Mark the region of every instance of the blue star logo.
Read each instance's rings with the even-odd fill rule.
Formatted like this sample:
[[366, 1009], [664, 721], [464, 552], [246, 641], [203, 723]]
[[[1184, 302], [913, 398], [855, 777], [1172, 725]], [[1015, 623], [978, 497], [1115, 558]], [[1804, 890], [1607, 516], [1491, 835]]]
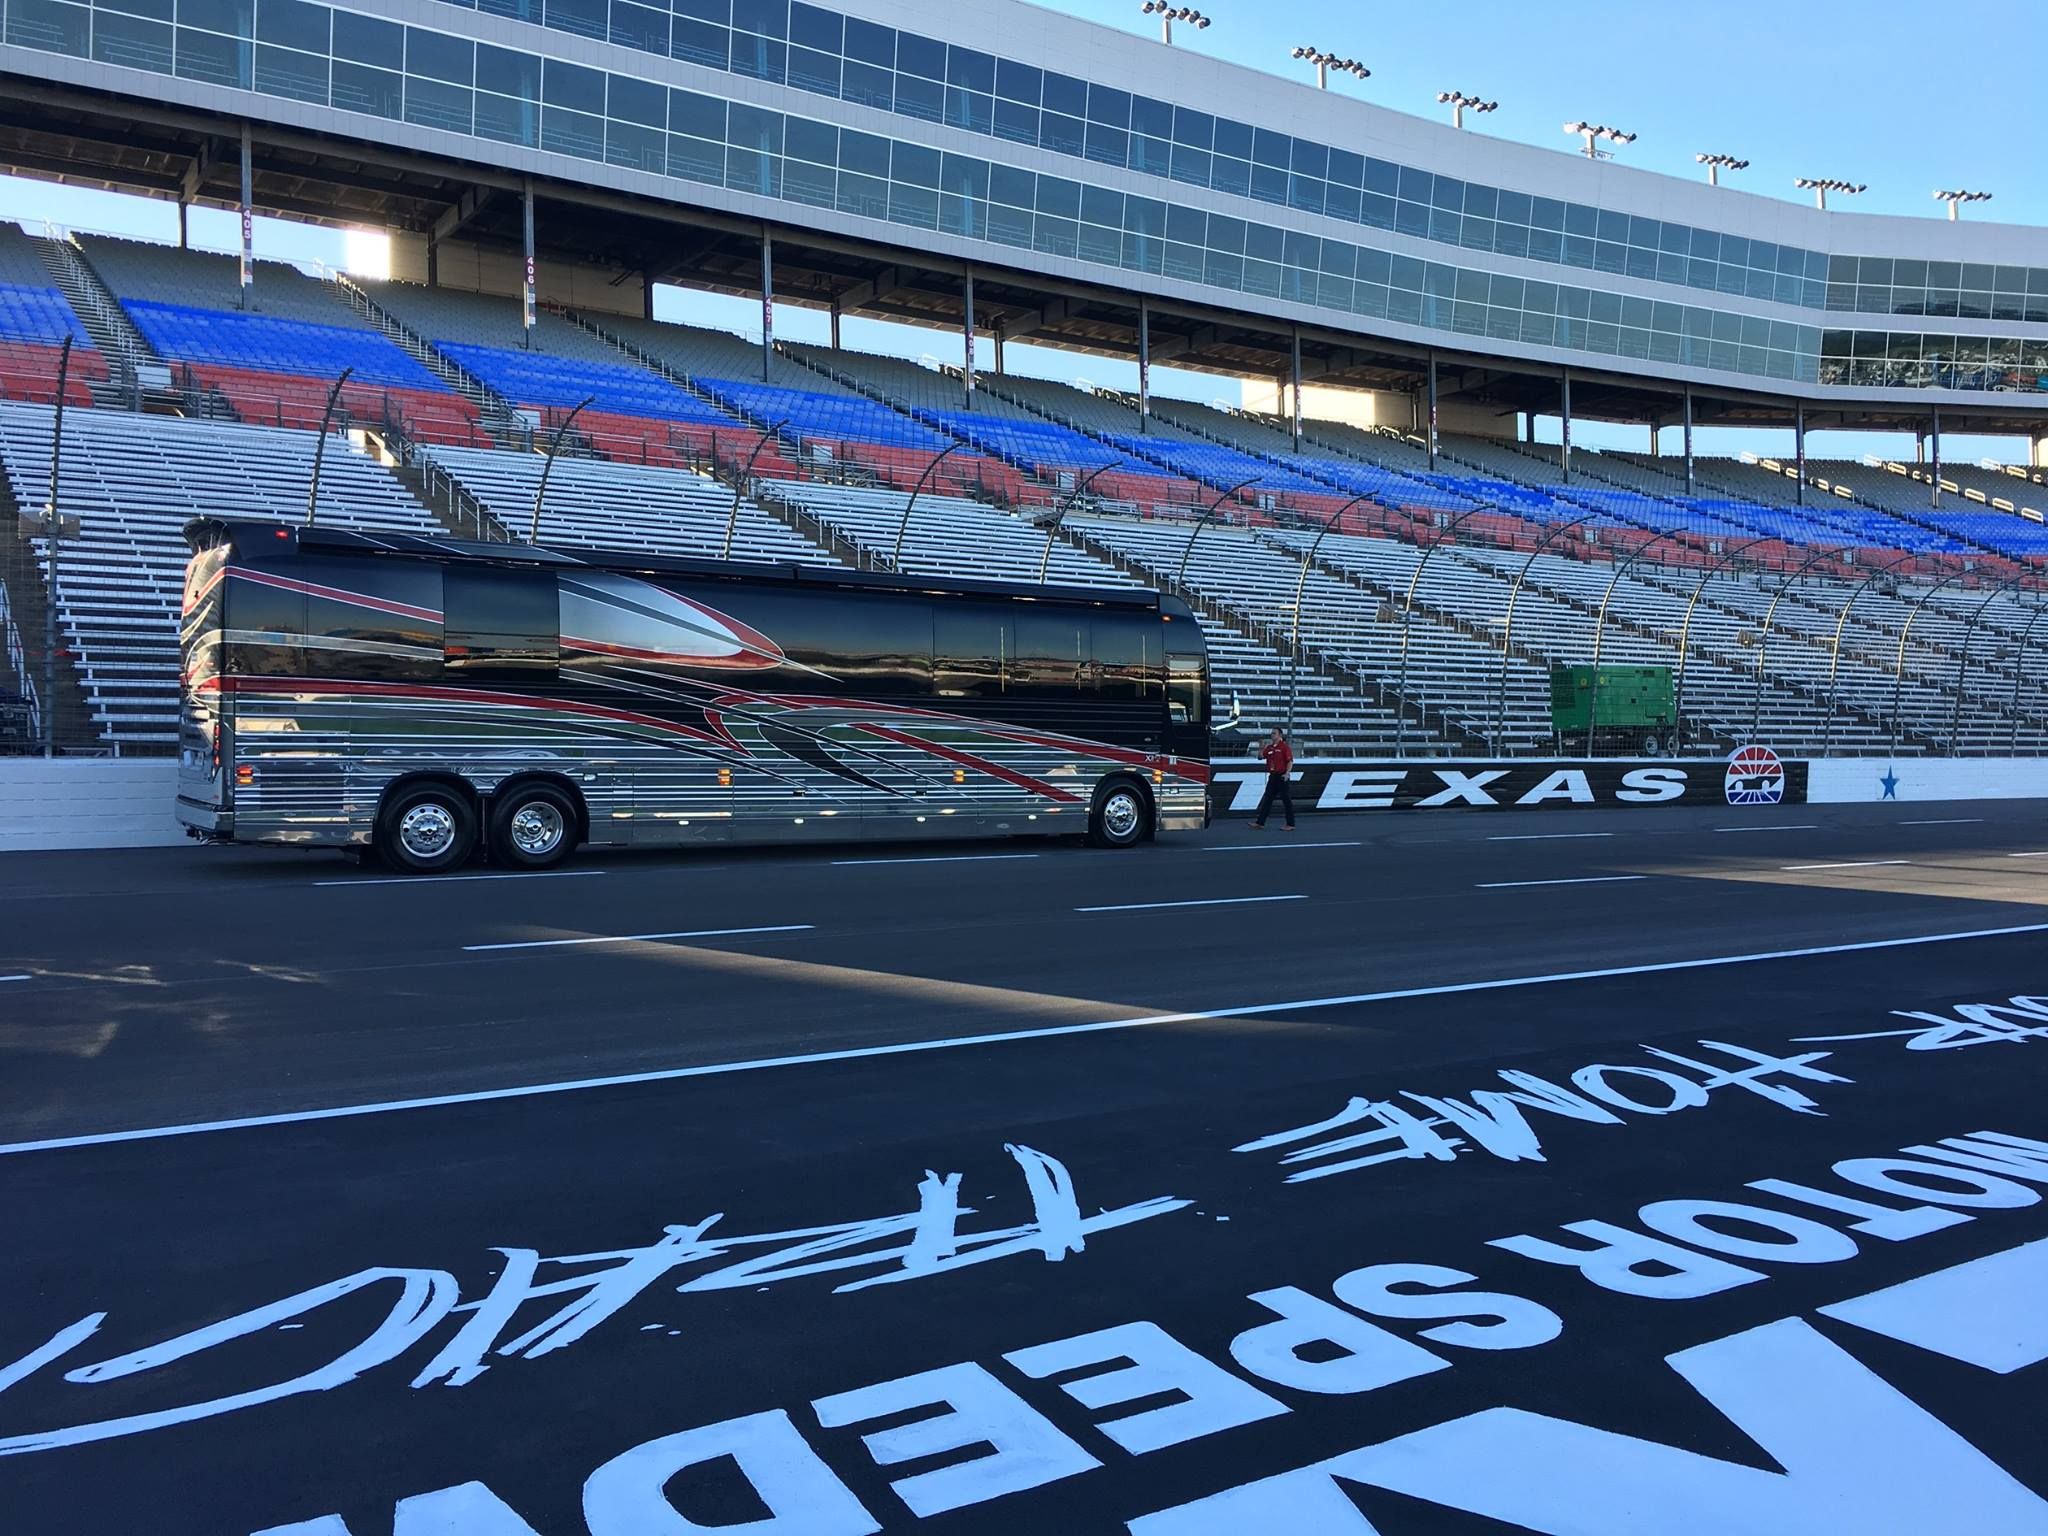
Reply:
[[1897, 788], [1900, 781], [1894, 770], [1889, 765], [1886, 774], [1882, 775], [1879, 781], [1882, 788], [1881, 799], [1897, 801]]

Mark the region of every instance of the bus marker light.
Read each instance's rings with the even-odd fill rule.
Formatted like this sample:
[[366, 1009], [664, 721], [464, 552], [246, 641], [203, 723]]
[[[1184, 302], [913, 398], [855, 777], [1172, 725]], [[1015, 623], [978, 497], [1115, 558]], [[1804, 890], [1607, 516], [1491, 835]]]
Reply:
[[241, 765], [237, 767], [235, 776], [237, 785], [241, 787], [247, 787], [254, 784], [256, 777], [256, 772], [253, 766], [247, 765]]

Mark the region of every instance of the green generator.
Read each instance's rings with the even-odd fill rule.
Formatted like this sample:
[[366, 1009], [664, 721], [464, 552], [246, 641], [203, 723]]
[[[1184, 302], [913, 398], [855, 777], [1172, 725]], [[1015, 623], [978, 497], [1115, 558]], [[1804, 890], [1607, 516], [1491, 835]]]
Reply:
[[1594, 754], [1658, 754], [1676, 745], [1676, 715], [1672, 669], [1660, 666], [1602, 666], [1594, 667], [1557, 665], [1550, 672], [1552, 726], [1561, 751]]

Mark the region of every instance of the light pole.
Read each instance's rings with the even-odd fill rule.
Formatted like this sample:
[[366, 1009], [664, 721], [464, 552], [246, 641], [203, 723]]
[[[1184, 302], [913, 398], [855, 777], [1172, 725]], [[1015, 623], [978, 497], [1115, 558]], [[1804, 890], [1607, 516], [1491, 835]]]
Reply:
[[1952, 190], [1938, 190], [1933, 193], [1934, 200], [1945, 202], [1948, 206], [1946, 215], [1950, 221], [1957, 221], [1959, 217], [1959, 204], [1988, 201], [1994, 196], [1990, 192], [1982, 191]]
[[1476, 114], [1490, 113], [1497, 110], [1499, 105], [1497, 101], [1485, 100], [1475, 95], [1453, 91], [1440, 91], [1435, 98], [1441, 104], [1449, 104], [1452, 108], [1452, 122], [1454, 127], [1462, 129], [1464, 112], [1469, 109]]
[[1172, 45], [1172, 26], [1176, 20], [1198, 29], [1207, 29], [1211, 24], [1211, 18], [1190, 7], [1169, 5], [1163, 0], [1144, 0], [1141, 10], [1143, 14], [1160, 16], [1162, 43]]
[[1816, 207], [1823, 212], [1827, 210], [1827, 193], [1832, 192], [1845, 196], [1859, 195], [1867, 190], [1867, 184], [1855, 183], [1835, 178], [1822, 178], [1800, 177], [1795, 179], [1795, 186], [1800, 189], [1814, 191], [1816, 198]]
[[1372, 72], [1358, 60], [1337, 55], [1328, 51], [1306, 46], [1292, 48], [1291, 57], [1309, 62], [1315, 67], [1317, 88], [1327, 90], [1329, 70], [1335, 69], [1343, 73], [1348, 73], [1361, 80], [1368, 78]]
[[1599, 149], [1596, 142], [1601, 140], [1618, 144], [1628, 144], [1636, 141], [1637, 135], [1606, 125], [1592, 124], [1582, 120], [1563, 123], [1563, 131], [1568, 135], [1582, 139], [1584, 154], [1590, 159], [1611, 159], [1613, 152]]
[[1737, 171], [1749, 169], [1751, 161], [1724, 154], [1712, 153], [1698, 153], [1695, 157], [1696, 163], [1707, 166], [1710, 185], [1719, 186], [1720, 171], [1724, 170]]

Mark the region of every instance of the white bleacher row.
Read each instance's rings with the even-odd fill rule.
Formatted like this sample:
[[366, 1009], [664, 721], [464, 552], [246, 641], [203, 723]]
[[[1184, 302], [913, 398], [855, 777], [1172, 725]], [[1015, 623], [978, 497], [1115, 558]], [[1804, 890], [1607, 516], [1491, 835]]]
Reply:
[[[1297, 743], [1310, 750], [1357, 749], [1391, 743], [1391, 716], [1381, 720], [1355, 692], [1321, 674], [1312, 663], [1295, 669], [1278, 651], [1217, 623], [1205, 623], [1216, 717], [1219, 723], [1241, 709], [1243, 728], [1263, 730], [1284, 722], [1292, 686]], [[1044, 529], [1011, 513], [963, 498], [920, 496], [903, 533], [902, 569], [907, 573], [1035, 582], [1046, 549]], [[886, 563], [895, 550], [906, 499], [902, 493], [824, 483], [770, 481], [765, 489], [830, 525], [848, 541]], [[1055, 536], [1046, 578], [1057, 584], [1130, 587], [1141, 584], [1114, 565]]]
[[[1189, 553], [1190, 524], [1087, 517], [1069, 520], [1077, 532], [1105, 548], [1119, 552], [1164, 579], [1175, 577], [1186, 554], [1185, 586], [1277, 636], [1291, 636], [1300, 560], [1249, 531], [1215, 524], [1203, 528]], [[1397, 675], [1401, 625], [1392, 621], [1384, 603], [1322, 569], [1310, 571], [1303, 597], [1301, 633], [1308, 648], [1356, 672], [1392, 683]], [[1417, 619], [1408, 697], [1457, 721], [1472, 735], [1482, 734], [1493, 713], [1494, 691], [1480, 695], [1477, 667], [1463, 664], [1480, 649], [1457, 632]], [[1523, 662], [1510, 668], [1510, 745], [1528, 745], [1533, 738], [1525, 725], [1535, 707], [1547, 712], [1547, 679]], [[1365, 750], [1384, 750], [1403, 738], [1396, 712], [1372, 698], [1355, 700], [1354, 744]], [[1410, 746], [1441, 746], [1442, 738], [1411, 723], [1405, 735]], [[1498, 665], [1490, 660], [1484, 673], [1489, 689], [1498, 690]]]
[[[316, 440], [314, 433], [75, 409], [65, 416], [59, 512], [79, 519], [80, 533], [60, 550], [57, 609], [60, 632], [104, 741], [121, 746], [174, 742], [178, 681], [177, 624], [186, 555], [182, 527], [196, 515], [303, 520]], [[439, 525], [387, 470], [336, 437], [326, 452], [316, 517], [330, 525], [437, 534]], [[17, 505], [39, 509], [47, 498], [52, 422], [49, 407], [0, 402], [0, 464]], [[39, 570], [48, 569], [45, 541], [30, 541]]]
[[[625, 464], [602, 459], [560, 457], [549, 476], [538, 541], [546, 546], [611, 549], [708, 558], [720, 557], [733, 507], [733, 490], [709, 476], [686, 469]], [[515, 536], [523, 539], [532, 525], [533, 502], [546, 460], [540, 454], [437, 446], [421, 450], [426, 461], [459, 485]], [[832, 563], [832, 556], [749, 500], [741, 498], [730, 557], [737, 559]]]

